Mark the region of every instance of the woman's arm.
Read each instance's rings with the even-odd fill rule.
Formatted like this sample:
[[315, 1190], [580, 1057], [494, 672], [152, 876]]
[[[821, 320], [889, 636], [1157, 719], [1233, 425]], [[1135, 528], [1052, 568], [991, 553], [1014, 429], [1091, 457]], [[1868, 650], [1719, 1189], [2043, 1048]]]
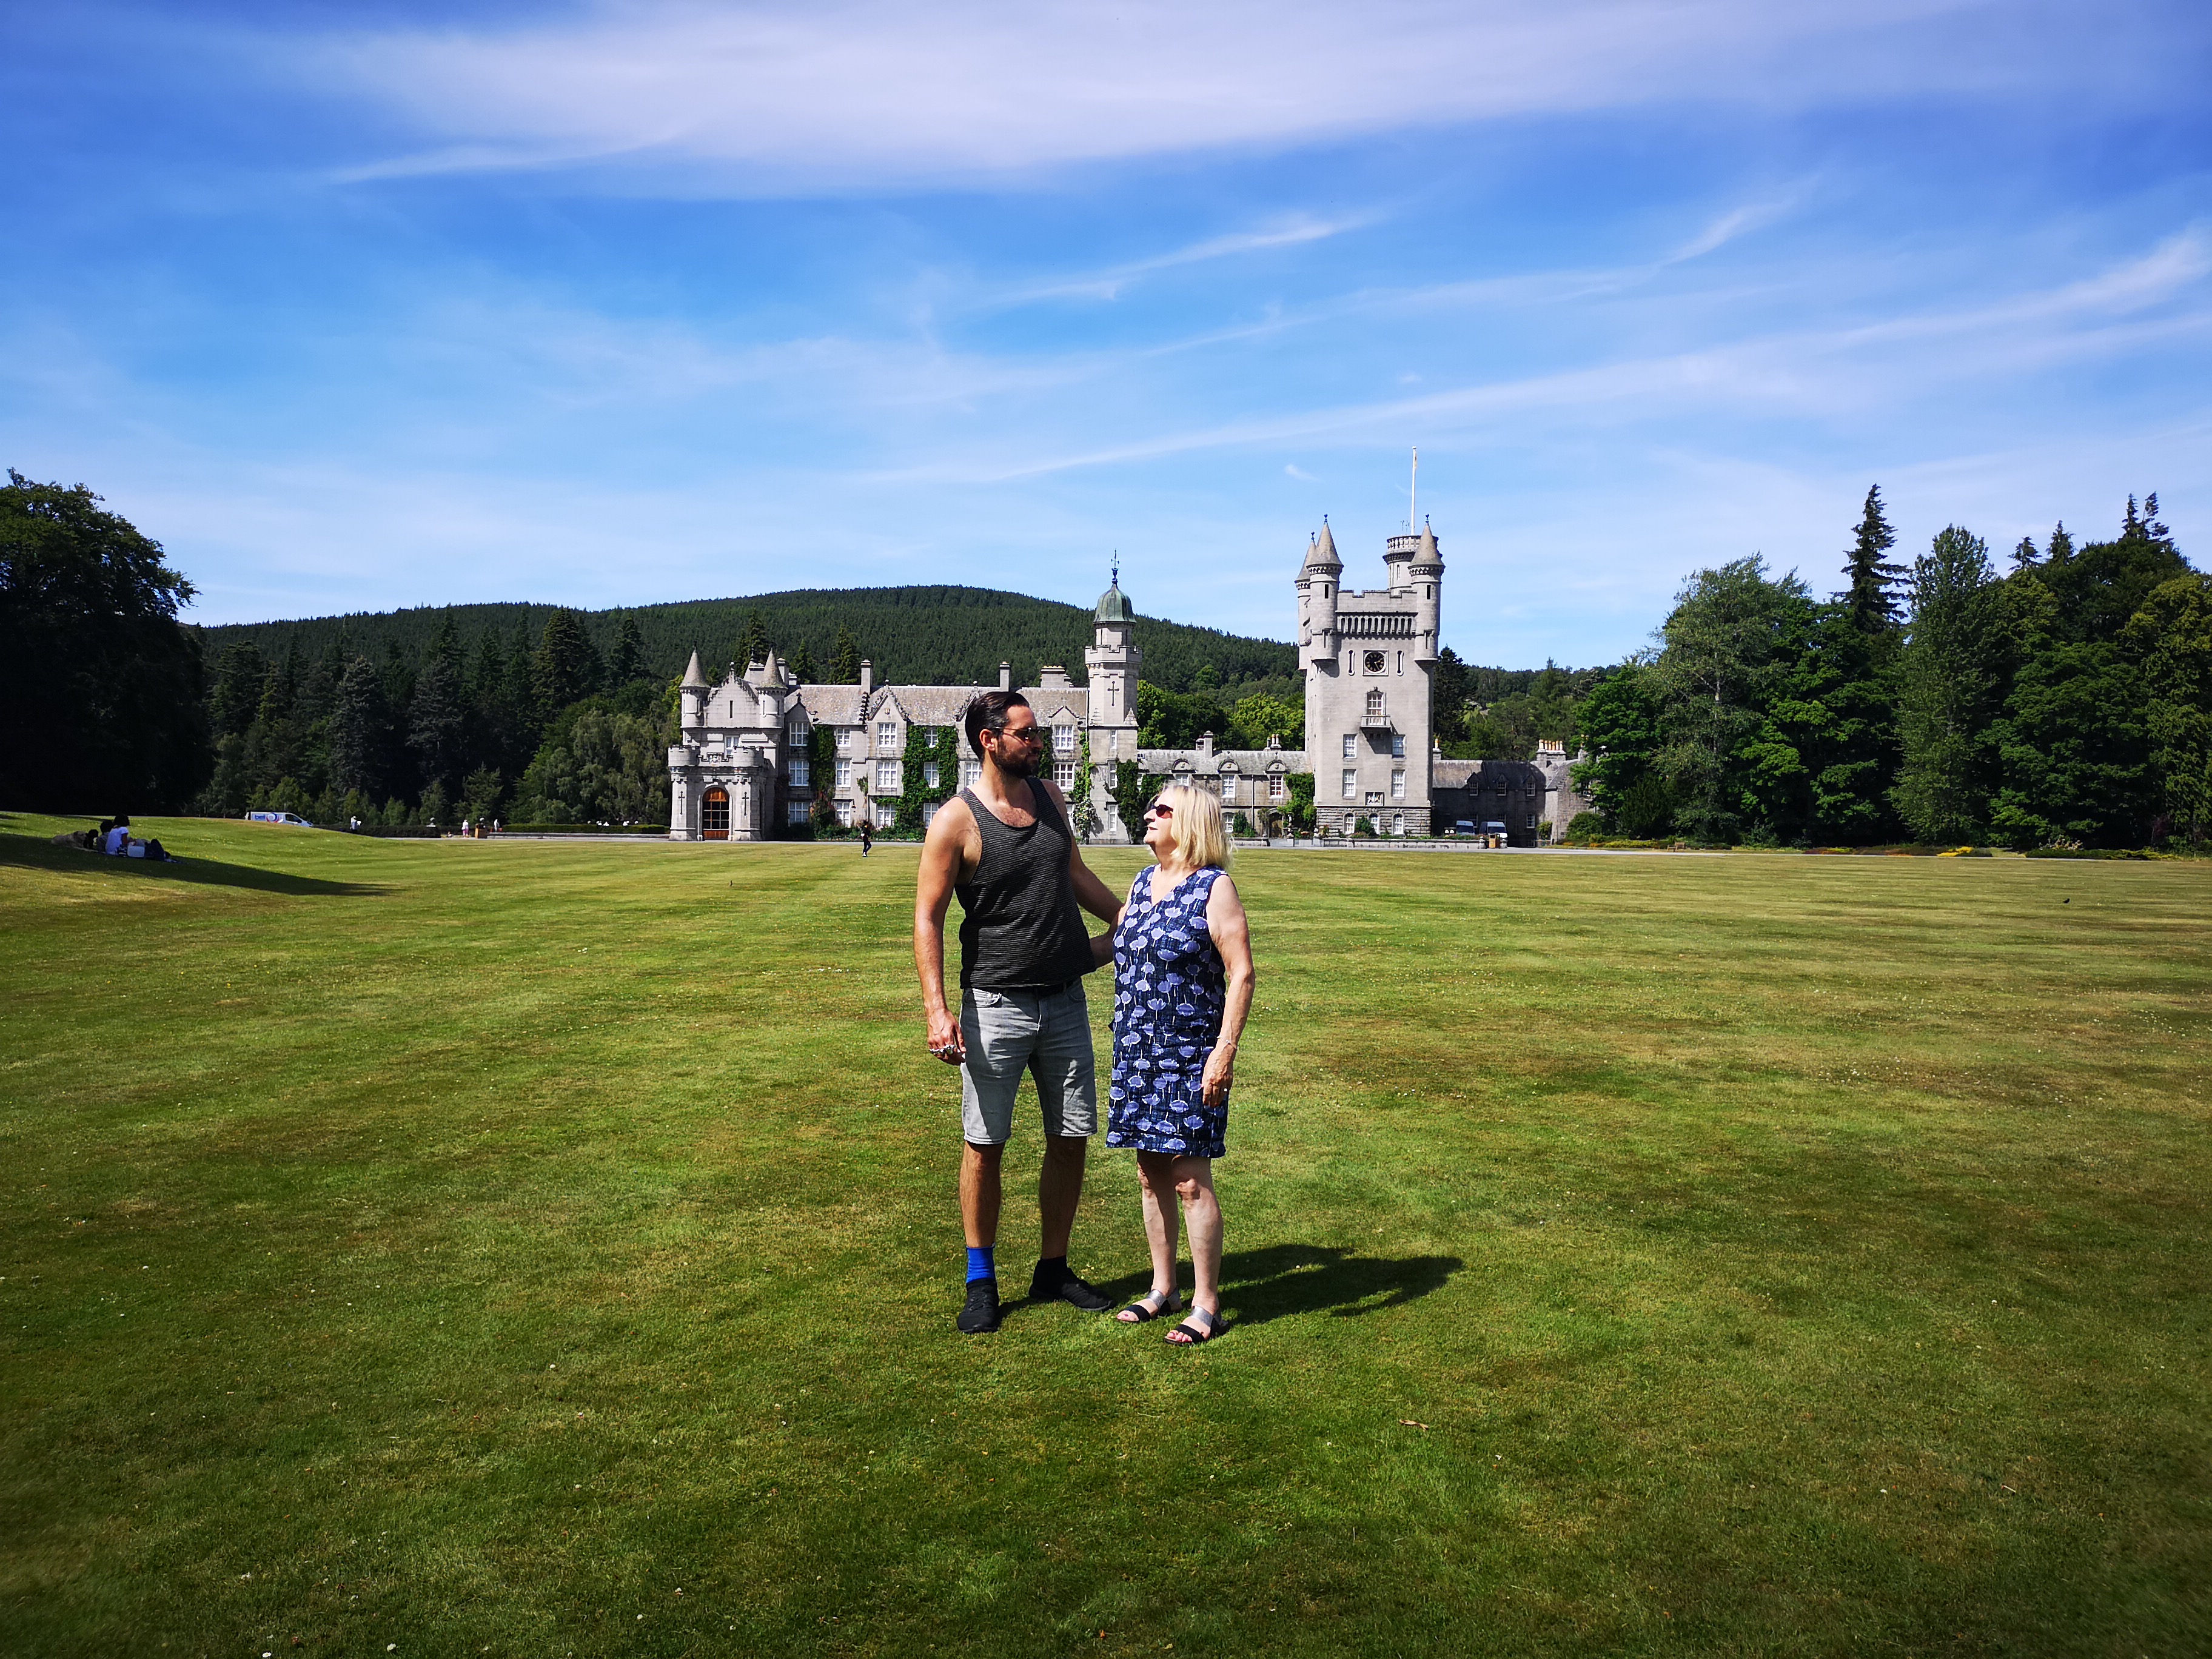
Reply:
[[1217, 1105], [1226, 1095], [1232, 1078], [1235, 1055], [1249, 1012], [1255, 981], [1249, 943], [1248, 918], [1231, 878], [1225, 874], [1213, 881], [1206, 911], [1207, 930], [1223, 959], [1225, 970], [1225, 1002], [1221, 1030], [1206, 1066], [1202, 1085], [1203, 1097], [1208, 1105]]

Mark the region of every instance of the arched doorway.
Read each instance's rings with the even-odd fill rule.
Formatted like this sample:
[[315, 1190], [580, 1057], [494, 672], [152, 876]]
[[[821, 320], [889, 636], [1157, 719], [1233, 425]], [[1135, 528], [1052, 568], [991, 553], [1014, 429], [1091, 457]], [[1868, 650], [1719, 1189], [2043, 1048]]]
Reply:
[[710, 841], [728, 839], [730, 826], [730, 799], [726, 789], [717, 787], [708, 790], [702, 799], [702, 839]]

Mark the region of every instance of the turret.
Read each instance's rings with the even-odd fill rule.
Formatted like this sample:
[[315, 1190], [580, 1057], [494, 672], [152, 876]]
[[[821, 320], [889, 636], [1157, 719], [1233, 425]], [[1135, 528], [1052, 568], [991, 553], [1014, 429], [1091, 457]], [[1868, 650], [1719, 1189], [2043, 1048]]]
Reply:
[[704, 726], [704, 707], [709, 689], [704, 678], [699, 655], [696, 648], [690, 656], [687, 669], [680, 685], [680, 729], [688, 732]]
[[1441, 586], [1443, 566], [1437, 542], [1425, 519], [1411, 559], [1406, 568], [1406, 580], [1415, 592], [1419, 604], [1416, 624], [1416, 661], [1437, 661], [1439, 653]]
[[1339, 647], [1336, 636], [1336, 607], [1342, 567], [1326, 516], [1320, 532], [1313, 538], [1296, 582], [1299, 598], [1299, 643], [1304, 661], [1335, 658]]

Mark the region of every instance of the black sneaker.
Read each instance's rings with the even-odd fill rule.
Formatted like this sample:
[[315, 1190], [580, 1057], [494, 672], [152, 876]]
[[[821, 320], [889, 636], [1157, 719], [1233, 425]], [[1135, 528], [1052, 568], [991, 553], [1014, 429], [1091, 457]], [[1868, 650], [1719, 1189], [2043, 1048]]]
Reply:
[[1049, 1274], [1041, 1263], [1033, 1274], [1030, 1294], [1031, 1300], [1062, 1300], [1084, 1311], [1100, 1311], [1111, 1305], [1111, 1299], [1084, 1279], [1064, 1267], [1057, 1276]]
[[970, 1280], [967, 1283], [965, 1304], [956, 1320], [957, 1328], [963, 1334], [981, 1334], [997, 1331], [1000, 1325], [1000, 1299], [996, 1278], [984, 1277]]

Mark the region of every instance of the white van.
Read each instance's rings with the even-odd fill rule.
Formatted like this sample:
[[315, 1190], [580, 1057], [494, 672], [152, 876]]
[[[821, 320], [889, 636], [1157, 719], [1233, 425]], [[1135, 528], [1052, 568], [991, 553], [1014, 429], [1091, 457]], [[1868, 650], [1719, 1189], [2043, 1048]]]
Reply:
[[273, 823], [309, 828], [315, 827], [312, 823], [295, 814], [284, 811], [250, 811], [246, 816], [246, 822]]

